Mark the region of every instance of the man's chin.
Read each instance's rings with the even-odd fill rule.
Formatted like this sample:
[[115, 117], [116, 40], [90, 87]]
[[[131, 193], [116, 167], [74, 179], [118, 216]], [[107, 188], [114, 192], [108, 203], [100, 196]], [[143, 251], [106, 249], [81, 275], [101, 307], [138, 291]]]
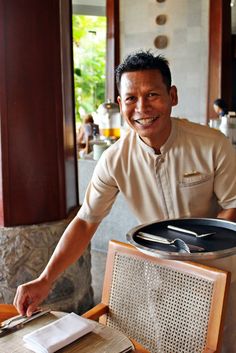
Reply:
[[149, 134], [145, 133], [137, 132], [141, 139], [145, 142], [154, 141], [156, 140], [158, 135], [156, 133], [154, 134]]

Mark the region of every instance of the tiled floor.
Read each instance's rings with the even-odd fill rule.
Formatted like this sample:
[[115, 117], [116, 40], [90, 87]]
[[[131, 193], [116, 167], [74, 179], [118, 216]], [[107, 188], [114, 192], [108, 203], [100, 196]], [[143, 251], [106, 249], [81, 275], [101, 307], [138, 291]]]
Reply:
[[103, 284], [104, 275], [106, 259], [106, 253], [94, 250], [91, 250], [91, 254], [92, 270], [91, 268], [92, 276], [92, 285], [94, 292], [94, 305], [95, 305], [101, 301], [102, 290]]

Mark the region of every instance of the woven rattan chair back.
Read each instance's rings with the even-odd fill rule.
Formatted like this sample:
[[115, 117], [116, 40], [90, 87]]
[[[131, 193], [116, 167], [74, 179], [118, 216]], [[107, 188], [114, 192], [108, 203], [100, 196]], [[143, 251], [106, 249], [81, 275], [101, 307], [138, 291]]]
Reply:
[[228, 280], [228, 273], [223, 271], [188, 262], [165, 260], [146, 255], [127, 244], [111, 241], [109, 247], [102, 302], [109, 305], [109, 314], [100, 321], [107, 325], [118, 329], [139, 342], [152, 353], [203, 353], [207, 346], [216, 351], [220, 346], [220, 334], [222, 327], [223, 310]]

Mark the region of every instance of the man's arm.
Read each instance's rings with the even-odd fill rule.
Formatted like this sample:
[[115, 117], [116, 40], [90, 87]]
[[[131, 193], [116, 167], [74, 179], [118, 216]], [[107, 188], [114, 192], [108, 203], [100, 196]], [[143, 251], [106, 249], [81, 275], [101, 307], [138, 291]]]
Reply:
[[229, 209], [224, 209], [219, 212], [217, 216], [217, 218], [219, 218], [231, 221], [236, 221], [236, 208], [231, 208]]
[[52, 286], [55, 281], [63, 271], [77, 260], [81, 256], [88, 245], [99, 224], [100, 223], [88, 223], [80, 219], [76, 216], [68, 226], [62, 236], [52, 256], [42, 274], [36, 279], [18, 287], [14, 301], [14, 304], [22, 316], [26, 314], [29, 316], [48, 295]]

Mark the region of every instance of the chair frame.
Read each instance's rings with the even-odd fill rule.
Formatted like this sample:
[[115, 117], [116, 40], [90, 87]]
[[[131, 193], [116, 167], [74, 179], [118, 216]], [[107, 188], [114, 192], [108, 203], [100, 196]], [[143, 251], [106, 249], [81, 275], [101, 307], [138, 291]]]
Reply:
[[[111, 288], [113, 267], [116, 253], [118, 253], [137, 257], [161, 265], [194, 275], [198, 275], [205, 279], [213, 281], [214, 285], [213, 294], [210, 312], [208, 329], [206, 343], [206, 347], [203, 353], [220, 353], [222, 342], [222, 336], [228, 296], [230, 283], [230, 273], [219, 269], [188, 261], [179, 261], [159, 258], [141, 252], [131, 245], [117, 241], [109, 241], [109, 243], [103, 289], [102, 298], [102, 304], [101, 302], [82, 316], [95, 320], [99, 320], [102, 324], [106, 324], [106, 315], [109, 311], [109, 307], [108, 305]], [[134, 344], [137, 352], [148, 352], [142, 346], [130, 338]]]

